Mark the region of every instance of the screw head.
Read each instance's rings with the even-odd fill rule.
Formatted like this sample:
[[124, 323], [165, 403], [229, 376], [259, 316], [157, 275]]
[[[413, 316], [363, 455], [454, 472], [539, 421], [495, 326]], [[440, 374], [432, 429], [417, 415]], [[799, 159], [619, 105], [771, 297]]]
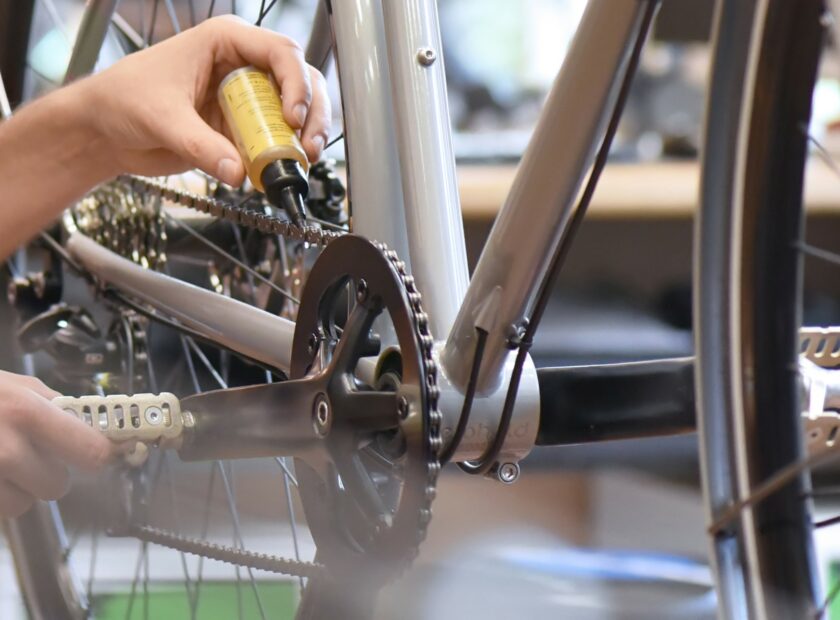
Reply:
[[405, 396], [400, 396], [397, 403], [397, 409], [400, 419], [406, 419], [410, 413], [410, 409], [408, 401]]
[[316, 397], [313, 409], [313, 420], [316, 431], [319, 435], [324, 436], [328, 433], [331, 425], [331, 410], [328, 402], [326, 398], [323, 394], [320, 394]]
[[497, 474], [499, 481], [506, 484], [512, 484], [517, 480], [520, 474], [520, 468], [518, 463], [508, 462], [500, 465]]
[[150, 406], [145, 409], [144, 415], [146, 422], [152, 425], [157, 426], [163, 422], [163, 414], [162, 410], [158, 407], [154, 406]]
[[357, 282], [356, 289], [356, 298], [358, 303], [364, 303], [367, 299], [369, 291], [368, 286], [366, 280], [362, 278]]
[[429, 47], [423, 47], [418, 50], [417, 55], [417, 59], [418, 63], [422, 66], [430, 66], [435, 62], [436, 58], [436, 54], [435, 50]]
[[529, 323], [528, 318], [523, 318], [520, 322], [509, 325], [506, 331], [507, 340], [506, 343], [508, 349], [517, 349], [520, 345], [524, 336]]

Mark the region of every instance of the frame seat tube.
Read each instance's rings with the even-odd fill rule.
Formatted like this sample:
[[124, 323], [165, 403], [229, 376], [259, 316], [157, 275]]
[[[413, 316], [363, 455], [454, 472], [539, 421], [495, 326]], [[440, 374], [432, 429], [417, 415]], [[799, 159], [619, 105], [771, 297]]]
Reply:
[[412, 271], [424, 300], [424, 306], [429, 315], [432, 334], [441, 340], [449, 333], [467, 289], [468, 271], [463, 227], [451, 135], [447, 93], [436, 0], [383, 0], [382, 6], [390, 65], [391, 82], [404, 204]]
[[581, 184], [594, 158], [598, 142], [603, 133], [614, 106], [635, 38], [638, 34], [646, 4], [646, 0], [590, 0], [522, 159], [511, 189], [492, 229], [441, 357], [444, 369], [452, 384], [463, 390], [468, 382], [475, 344], [475, 328], [480, 327], [489, 332], [477, 388], [479, 393], [490, 393], [499, 387], [505, 361], [510, 353], [508, 341], [522, 324], [541, 280], [570, 220]]

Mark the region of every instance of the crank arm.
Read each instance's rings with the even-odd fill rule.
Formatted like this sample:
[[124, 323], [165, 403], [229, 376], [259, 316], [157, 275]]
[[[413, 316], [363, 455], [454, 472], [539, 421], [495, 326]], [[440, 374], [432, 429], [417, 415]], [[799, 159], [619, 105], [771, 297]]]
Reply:
[[314, 379], [302, 379], [205, 392], [181, 399], [181, 406], [189, 411], [194, 421], [178, 451], [181, 458], [186, 461], [292, 456], [301, 457], [318, 449], [321, 437], [317, 420], [319, 415], [329, 423], [329, 407], [319, 406], [319, 386]]
[[[53, 402], [67, 412], [71, 413], [115, 442], [138, 442], [145, 445], [177, 450], [182, 460], [188, 461], [292, 456], [320, 463], [323, 457], [315, 454], [323, 445], [323, 441], [330, 433], [334, 436], [342, 428], [333, 428], [332, 411], [321, 374], [304, 379], [203, 392], [180, 400], [171, 393], [151, 394], [68, 397], [57, 397]], [[139, 455], [134, 460], [140, 462], [145, 459]]]

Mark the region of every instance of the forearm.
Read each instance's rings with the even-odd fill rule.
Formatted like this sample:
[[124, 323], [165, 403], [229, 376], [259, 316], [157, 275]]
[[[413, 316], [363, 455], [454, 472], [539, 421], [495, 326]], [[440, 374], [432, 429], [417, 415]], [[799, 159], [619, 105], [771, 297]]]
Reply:
[[53, 221], [62, 211], [95, 185], [116, 174], [117, 170], [111, 162], [95, 124], [95, 114], [85, 96], [85, 85], [80, 83], [57, 91], [26, 106], [11, 119], [0, 123], [0, 260], [6, 259], [15, 249]]

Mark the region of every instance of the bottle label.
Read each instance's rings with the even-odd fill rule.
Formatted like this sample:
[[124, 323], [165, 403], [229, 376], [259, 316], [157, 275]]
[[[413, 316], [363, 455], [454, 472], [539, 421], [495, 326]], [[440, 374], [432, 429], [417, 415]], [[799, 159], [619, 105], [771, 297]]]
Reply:
[[221, 106], [228, 116], [227, 121], [242, 153], [251, 163], [266, 149], [278, 146], [291, 146], [302, 151], [299, 138], [283, 117], [281, 100], [274, 81], [266, 74], [252, 67], [249, 67], [236, 72], [222, 84], [220, 94], [225, 100], [226, 105]]

